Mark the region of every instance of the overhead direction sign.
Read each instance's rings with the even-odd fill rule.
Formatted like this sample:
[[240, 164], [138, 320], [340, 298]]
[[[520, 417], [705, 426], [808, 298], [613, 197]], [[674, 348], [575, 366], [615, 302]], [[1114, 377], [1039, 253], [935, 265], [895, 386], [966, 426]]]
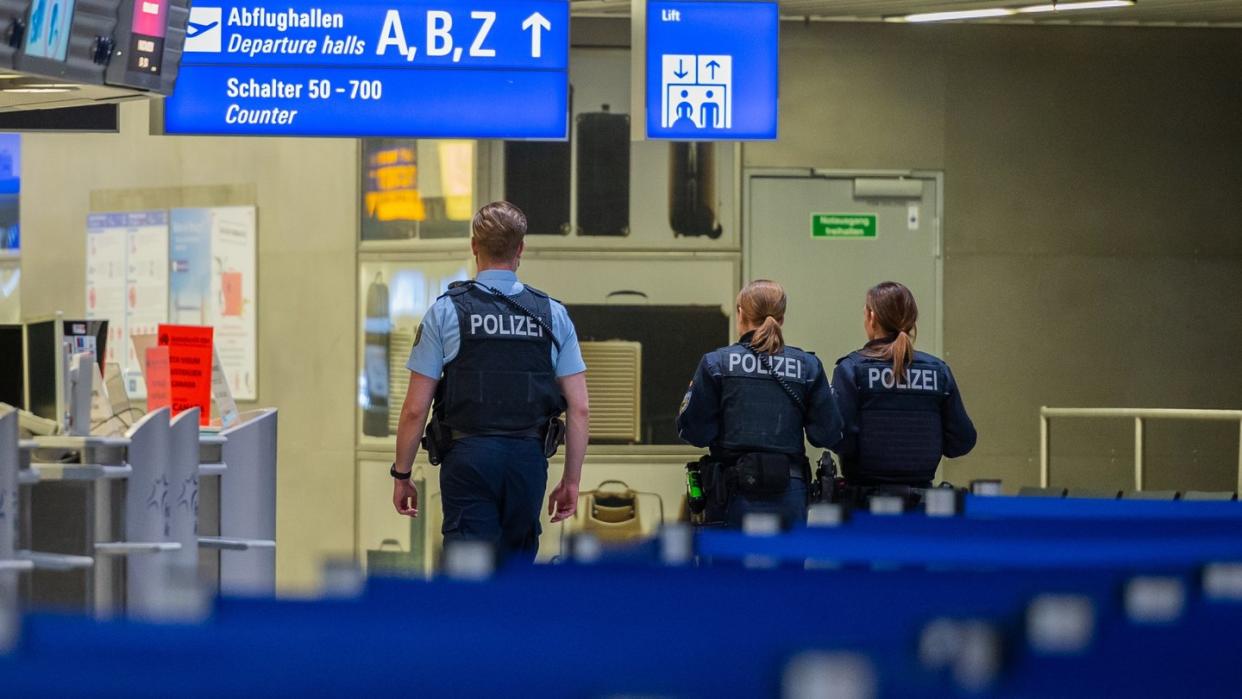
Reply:
[[651, 139], [688, 140], [771, 140], [777, 137], [779, 11], [776, 2], [665, 0], [648, 0], [646, 12], [646, 136]]
[[178, 84], [164, 106], [165, 133], [358, 137], [375, 136], [543, 139], [566, 139], [568, 126], [568, 0], [446, 0], [436, 3], [319, 2], [296, 0], [268, 4], [267, 0], [199, 0], [192, 9]]

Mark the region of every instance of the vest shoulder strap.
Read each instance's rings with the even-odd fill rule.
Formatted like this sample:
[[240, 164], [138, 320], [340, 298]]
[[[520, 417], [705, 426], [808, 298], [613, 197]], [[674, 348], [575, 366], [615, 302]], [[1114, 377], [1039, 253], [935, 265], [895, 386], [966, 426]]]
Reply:
[[523, 283], [524, 289], [528, 291], [536, 296], [549, 300], [555, 300], [546, 293], [528, 284]]
[[439, 296], [437, 299], [442, 298], [459, 296], [465, 293], [469, 290], [471, 282], [469, 281], [455, 281], [450, 284], [447, 291]]
[[777, 382], [781, 388], [797, 407], [801, 413], [805, 414], [807, 409], [803, 400], [792, 386], [772, 370], [770, 357], [764, 353], [758, 351], [749, 345], [744, 345], [749, 352], [755, 355], [760, 364], [771, 378]]

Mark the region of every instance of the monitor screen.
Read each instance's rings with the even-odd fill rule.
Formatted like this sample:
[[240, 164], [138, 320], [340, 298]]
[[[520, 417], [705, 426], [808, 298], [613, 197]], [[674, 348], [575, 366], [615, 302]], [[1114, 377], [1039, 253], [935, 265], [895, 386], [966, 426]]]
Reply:
[[62, 333], [58, 336], [63, 339], [65, 345], [63, 349], [57, 346], [58, 338], [54, 320], [28, 323], [26, 334], [26, 348], [27, 378], [29, 389], [29, 411], [39, 416], [59, 422], [63, 421], [63, 396], [58, 396], [57, 373], [61, 374], [61, 391], [65, 385], [63, 373], [69, 366], [69, 356], [81, 352], [94, 352], [102, 371], [107, 342], [108, 320], [63, 320]]
[[158, 75], [161, 71], [168, 20], [168, 0], [134, 0], [132, 31], [129, 50], [130, 57], [128, 67], [132, 71]]
[[24, 393], [25, 373], [24, 369], [23, 330], [22, 325], [0, 325], [0, 401], [19, 408], [25, 408]]
[[62, 61], [67, 58], [75, 0], [33, 0], [30, 11], [25, 49], [27, 55]]
[[63, 335], [68, 346], [70, 355], [86, 352], [93, 353], [102, 373], [104, 368], [107, 345], [108, 320], [95, 319], [97, 320], [64, 320]]
[[38, 416], [60, 423], [63, 417], [58, 413], [57, 380], [58, 364], [58, 355], [56, 343], [55, 321], [31, 322], [27, 327], [27, 372], [29, 383], [29, 403], [25, 408]]

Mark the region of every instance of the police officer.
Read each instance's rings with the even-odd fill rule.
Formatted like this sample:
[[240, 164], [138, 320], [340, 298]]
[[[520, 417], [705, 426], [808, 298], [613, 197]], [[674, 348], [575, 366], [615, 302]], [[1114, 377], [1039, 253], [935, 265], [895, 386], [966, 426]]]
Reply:
[[930, 487], [942, 456], [953, 458], [969, 453], [976, 443], [977, 433], [964, 407], [960, 391], [947, 364], [935, 356], [914, 350], [918, 309], [911, 291], [903, 285], [889, 280], [867, 291], [864, 314], [864, 325], [868, 341], [864, 347], [838, 360], [833, 377], [834, 392], [845, 426], [841, 441], [833, 449], [840, 458], [845, 482], [855, 493], [896, 492]]
[[747, 285], [737, 296], [738, 342], [703, 355], [676, 420], [680, 437], [692, 445], [710, 448], [710, 453], [700, 464], [707, 503], [706, 521], [723, 521], [737, 527], [747, 511], [764, 510], [777, 512], [789, 523], [805, 521], [810, 479], [809, 465], [805, 453], [804, 433], [812, 445], [826, 447], [839, 441], [841, 422], [822, 363], [813, 354], [785, 345], [782, 330], [787, 296], [779, 283], [759, 279]]
[[[581, 470], [589, 432], [588, 400], [584, 365], [575, 330], [563, 305], [516, 278], [527, 226], [525, 214], [511, 204], [499, 201], [483, 207], [473, 218], [471, 246], [479, 272], [473, 281], [455, 283], [432, 305], [420, 326], [408, 364], [411, 379], [398, 427], [393, 499], [397, 513], [413, 517], [418, 515], [418, 492], [409, 479], [416, 451], [426, 424], [428, 441], [439, 453], [444, 540], [471, 539], [493, 542], [501, 553], [533, 561], [538, 548], [540, 507], [547, 480], [547, 452], [555, 449], [558, 415], [567, 410], [565, 472], [548, 499], [548, 512], [556, 523], [576, 512]], [[434, 401], [433, 421], [427, 426], [428, 411]]]

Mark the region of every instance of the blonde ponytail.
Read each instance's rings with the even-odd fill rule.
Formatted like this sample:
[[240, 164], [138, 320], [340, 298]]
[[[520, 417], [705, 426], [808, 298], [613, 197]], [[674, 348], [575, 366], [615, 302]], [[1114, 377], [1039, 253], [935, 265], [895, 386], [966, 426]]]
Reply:
[[750, 346], [757, 351], [769, 354], [776, 354], [782, 352], [785, 346], [782, 327], [773, 316], [767, 316], [762, 324], [754, 333]]
[[868, 291], [866, 303], [880, 329], [890, 334], [891, 338], [869, 344], [865, 354], [890, 361], [892, 366], [894, 386], [906, 384], [906, 373], [914, 358], [914, 344], [917, 331], [918, 308], [913, 295], [908, 288], [899, 283], [888, 281], [877, 285]]
[[757, 326], [751, 341], [751, 347], [757, 351], [769, 354], [782, 352], [785, 346], [781, 325], [784, 319], [787, 299], [783, 287], [777, 282], [761, 279], [750, 282], [738, 293], [737, 306], [742, 319], [749, 326]]
[[893, 342], [888, 345], [888, 351], [891, 355], [894, 386], [899, 386], [903, 384], [908, 384], [906, 372], [913, 360], [914, 344], [910, 334], [903, 330], [899, 332]]

